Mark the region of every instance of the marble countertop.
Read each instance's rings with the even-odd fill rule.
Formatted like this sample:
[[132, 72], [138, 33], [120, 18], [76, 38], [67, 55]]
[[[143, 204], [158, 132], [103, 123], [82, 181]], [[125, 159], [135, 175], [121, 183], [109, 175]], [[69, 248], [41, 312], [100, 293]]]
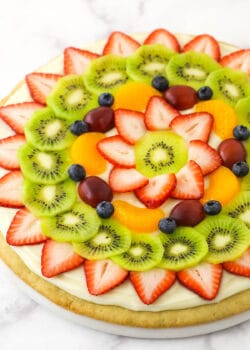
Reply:
[[[52, 57], [58, 55], [67, 46], [81, 46], [106, 37], [113, 30], [121, 30], [128, 33], [148, 31], [158, 27], [164, 27], [174, 32], [197, 33], [207, 32], [213, 34], [216, 38], [243, 47], [249, 47], [249, 24], [250, 2], [246, 0], [233, 1], [229, 0], [210, 0], [206, 2], [178, 0], [74, 0], [45, 0], [41, 1], [27, 0], [23, 1], [17, 0], [2, 1], [0, 15], [0, 37], [1, 41], [0, 56], [0, 99], [7, 95], [17, 82], [27, 74], [48, 61]], [[10, 274], [0, 261], [0, 350], [24, 349], [28, 350], [57, 349], [75, 349], [90, 348], [96, 350], [151, 349], [155, 348], [176, 350], [186, 348], [194, 350], [216, 350], [222, 349], [233, 350], [240, 346], [241, 350], [249, 350], [250, 338], [250, 321], [221, 332], [187, 339], [165, 340], [143, 340], [111, 335], [89, 329], [58, 317], [57, 315], [36, 303], [23, 293], [12, 281]]]

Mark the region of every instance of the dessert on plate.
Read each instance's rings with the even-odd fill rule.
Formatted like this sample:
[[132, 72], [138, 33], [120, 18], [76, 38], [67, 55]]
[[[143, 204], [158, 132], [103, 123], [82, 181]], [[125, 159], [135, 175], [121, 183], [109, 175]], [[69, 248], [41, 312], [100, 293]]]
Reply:
[[71, 47], [37, 71], [29, 74], [1, 104], [0, 145], [0, 204], [1, 220], [0, 257], [20, 278], [45, 297], [72, 312], [116, 324], [150, 328], [179, 327], [211, 322], [237, 314], [250, 309], [250, 178], [249, 171], [250, 147], [250, 51], [219, 42], [208, 34], [193, 36], [181, 34], [175, 35], [164, 29], [156, 29], [152, 33], [130, 36], [120, 32], [113, 32], [107, 40], [83, 49]]

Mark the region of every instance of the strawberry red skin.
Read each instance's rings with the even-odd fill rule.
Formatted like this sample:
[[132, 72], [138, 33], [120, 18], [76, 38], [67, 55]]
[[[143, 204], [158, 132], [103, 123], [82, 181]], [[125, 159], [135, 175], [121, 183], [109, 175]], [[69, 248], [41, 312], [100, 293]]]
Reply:
[[97, 58], [101, 55], [88, 51], [73, 47], [67, 47], [64, 51], [64, 72], [66, 75], [71, 74], [77, 74], [79, 75], [84, 73], [92, 60]]
[[159, 28], [150, 33], [147, 37], [144, 42], [144, 44], [161, 44], [165, 46], [174, 51], [179, 52], [180, 50], [180, 45], [176, 37], [170, 32], [165, 29], [161, 28]]
[[234, 274], [246, 277], [250, 277], [250, 246], [247, 251], [238, 259], [234, 261], [230, 262], [227, 262], [223, 263], [223, 268], [227, 271]]
[[111, 188], [114, 192], [120, 192], [118, 193], [129, 192], [135, 190], [144, 186], [148, 183], [148, 179], [136, 170], [137, 169], [132, 168], [128, 169], [116, 167], [114, 167], [111, 171], [109, 177], [109, 184]]
[[22, 195], [23, 177], [21, 172], [17, 170], [8, 173], [3, 176], [0, 180], [0, 206], [6, 207], [17, 208], [23, 207], [22, 199]]
[[176, 277], [175, 272], [163, 269], [156, 268], [151, 270], [143, 272], [130, 272], [130, 279], [139, 297], [143, 303], [148, 305], [153, 303], [156, 300], [166, 291], [172, 286], [175, 281]]
[[20, 168], [17, 154], [20, 147], [26, 143], [26, 141], [24, 135], [15, 135], [0, 140], [0, 166], [8, 170], [16, 170]]
[[103, 55], [112, 54], [125, 57], [128, 56], [132, 54], [140, 47], [140, 43], [135, 40], [131, 37], [124, 33], [117, 31], [113, 32], [112, 32], [108, 39], [108, 40], [103, 49]]
[[218, 61], [220, 60], [220, 48], [218, 43], [216, 39], [210, 35], [206, 34], [202, 34], [194, 37], [194, 38], [184, 45], [183, 50], [183, 52], [191, 51], [195, 51], [207, 54], [211, 56], [213, 58]]
[[203, 298], [207, 300], [213, 300], [217, 296], [220, 286], [222, 275], [223, 268], [221, 264], [213, 264], [203, 263], [203, 264], [178, 272], [177, 275], [179, 282], [189, 289]]
[[145, 134], [146, 130], [146, 128], [144, 122], [144, 114], [140, 112], [123, 109], [117, 109], [115, 112], [115, 125], [116, 127], [118, 132], [127, 143], [131, 144], [135, 144], [138, 140], [140, 138]]
[[241, 70], [245, 72], [250, 75], [250, 49], [242, 49], [229, 54], [224, 56], [220, 61], [220, 63], [222, 66], [229, 67], [235, 69]]
[[6, 240], [8, 244], [15, 246], [29, 245], [38, 244], [44, 242], [46, 238], [41, 231], [40, 225], [40, 221], [30, 213], [27, 208], [22, 208], [16, 213], [11, 223], [6, 236]]

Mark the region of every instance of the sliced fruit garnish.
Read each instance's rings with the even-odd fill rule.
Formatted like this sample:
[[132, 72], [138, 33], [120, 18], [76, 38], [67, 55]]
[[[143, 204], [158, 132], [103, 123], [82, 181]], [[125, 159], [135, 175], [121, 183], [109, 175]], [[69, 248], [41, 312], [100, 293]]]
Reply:
[[30, 212], [25, 208], [21, 208], [15, 215], [11, 223], [7, 233], [6, 238], [7, 243], [14, 246], [18, 246], [41, 243], [47, 239], [45, 235], [42, 232], [40, 226], [40, 221]]
[[171, 193], [171, 197], [179, 199], [199, 199], [203, 196], [204, 190], [204, 181], [202, 171], [200, 167], [197, 163], [190, 159], [187, 164], [176, 174], [176, 178], [177, 182], [176, 186]]
[[216, 39], [210, 35], [206, 34], [201, 34], [203, 35], [198, 35], [194, 37], [194, 38], [184, 45], [183, 50], [185, 52], [190, 51], [194, 51], [203, 53], [207, 54], [213, 58], [218, 61], [220, 58], [220, 48], [218, 43]]
[[171, 192], [174, 188], [176, 184], [176, 178], [174, 174], [163, 174], [149, 179], [149, 182], [143, 187], [136, 190], [135, 194], [140, 201], [148, 208], [153, 209], [159, 207], [169, 196]]
[[137, 169], [132, 168], [128, 169], [124, 168], [114, 167], [111, 171], [109, 177], [109, 184], [112, 190], [116, 192], [127, 192], [135, 190], [144, 186], [148, 183], [148, 179], [136, 170]]
[[57, 275], [64, 272], [69, 271], [76, 268], [82, 264], [84, 259], [75, 253], [71, 244], [58, 242], [48, 239], [44, 244], [42, 251], [41, 262], [41, 271], [44, 276], [49, 278]]
[[221, 158], [215, 149], [214, 149], [206, 143], [202, 141], [198, 140], [192, 140], [194, 141], [190, 141], [188, 148], [188, 159], [191, 160], [195, 161], [200, 167], [203, 174], [204, 175], [206, 175], [212, 172], [220, 166], [222, 162]]
[[147, 37], [144, 42], [144, 44], [160, 44], [165, 46], [174, 51], [179, 52], [180, 50], [180, 46], [178, 41], [176, 37], [170, 32], [165, 29], [159, 28], [150, 33]]
[[18, 208], [23, 206], [22, 197], [23, 177], [21, 172], [19, 171], [13, 171], [8, 173], [1, 178], [0, 179], [0, 205], [4, 207]]
[[152, 96], [154, 97], [151, 97], [147, 105], [147, 107], [145, 113], [145, 123], [148, 130], [164, 130], [168, 129], [170, 124], [172, 120], [180, 115], [178, 110], [174, 108], [169, 104], [161, 97], [156, 96]]
[[206, 142], [208, 141], [211, 131], [213, 123], [213, 117], [210, 113], [202, 112], [200, 113], [193, 113], [184, 115], [177, 117], [170, 123], [170, 127], [178, 134], [183, 137], [187, 141], [196, 140], [200, 140]]
[[6, 169], [11, 170], [19, 169], [20, 168], [19, 163], [18, 156], [17, 156], [19, 148], [26, 143], [25, 137], [22, 135], [15, 135], [0, 140], [0, 166]]
[[97, 148], [98, 150], [105, 159], [109, 160], [112, 164], [123, 167], [128, 168], [132, 168], [135, 166], [135, 162], [134, 147], [125, 142], [121, 136], [116, 135], [114, 136], [108, 137], [103, 139], [97, 143]]
[[245, 223], [248, 227], [250, 230], [250, 191], [245, 191], [238, 193], [228, 205], [223, 208], [223, 213], [233, 218], [238, 218]]
[[166, 291], [172, 286], [175, 281], [176, 276], [173, 271], [157, 268], [155, 268], [148, 271], [138, 272], [134, 271], [130, 272], [130, 279], [139, 297], [144, 304], [152, 304], [156, 300]]
[[238, 275], [248, 277], [250, 277], [250, 248], [248, 248], [248, 249], [241, 257], [236, 260], [228, 262], [226, 262], [223, 264], [223, 268], [229, 272]]
[[151, 232], [157, 230], [159, 220], [163, 218], [165, 214], [161, 209], [154, 209], [140, 208], [121, 200], [117, 200], [113, 202], [113, 204], [115, 209], [114, 213], [114, 217], [125, 226], [134, 231], [139, 232]]
[[6, 106], [0, 107], [0, 118], [6, 122], [15, 132], [19, 134], [23, 134], [24, 132], [24, 126], [28, 120], [32, 117], [33, 113], [43, 107], [42, 105], [35, 102], [22, 102], [24, 103], [11, 104]]
[[203, 298], [207, 300], [212, 300], [217, 296], [220, 286], [222, 275], [222, 266], [219, 264], [213, 264], [203, 263], [199, 265], [182, 271], [177, 273], [178, 280], [187, 288], [194, 292]]
[[112, 54], [119, 56], [128, 56], [135, 52], [140, 46], [140, 43], [136, 41], [136, 40], [124, 33], [117, 31], [113, 32], [112, 32], [107, 41], [103, 49], [103, 55]]
[[88, 51], [73, 47], [67, 47], [64, 51], [64, 73], [67, 74], [76, 74], [80, 75], [84, 73], [92, 60], [100, 56], [101, 55]]
[[240, 70], [249, 74], [250, 76], [250, 49], [242, 49], [226, 55], [222, 57], [221, 61], [220, 59], [220, 64], [223, 66], [229, 67], [235, 69]]
[[119, 109], [115, 111], [115, 125], [118, 131], [118, 132], [123, 139], [130, 144], [134, 144], [145, 134], [146, 130], [146, 128], [144, 122], [144, 114], [140, 112], [128, 110], [129, 109]]
[[87, 287], [90, 294], [95, 295], [99, 295], [107, 292], [121, 284], [128, 276], [128, 271], [124, 269], [107, 258], [103, 260], [85, 260], [84, 264], [84, 268]]
[[26, 75], [26, 82], [28, 86], [30, 93], [30, 94], [34, 101], [35, 101], [41, 104], [46, 105], [46, 100], [47, 96], [51, 93], [58, 80], [62, 77], [62, 75], [46, 73], [38, 73], [37, 72]]

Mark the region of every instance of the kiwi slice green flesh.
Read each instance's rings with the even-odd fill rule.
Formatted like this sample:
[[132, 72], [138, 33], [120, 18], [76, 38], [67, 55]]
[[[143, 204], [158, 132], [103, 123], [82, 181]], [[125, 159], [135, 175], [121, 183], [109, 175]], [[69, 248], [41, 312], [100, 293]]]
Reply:
[[18, 154], [21, 168], [22, 172], [26, 178], [35, 183], [48, 184], [54, 184], [65, 180], [68, 176], [67, 170], [71, 163], [71, 160], [68, 153], [66, 150], [54, 152], [50, 151], [41, 151], [26, 144], [19, 148]]
[[244, 98], [250, 95], [250, 79], [247, 74], [243, 72], [237, 71], [230, 68], [224, 68], [217, 71], [211, 73], [206, 80], [205, 85], [208, 85], [213, 91], [213, 98], [223, 100], [230, 105], [234, 107], [239, 100]]
[[237, 124], [243, 125], [249, 128], [250, 130], [250, 97], [245, 97], [247, 98], [240, 99], [237, 103], [235, 107], [236, 113], [237, 114], [239, 123]]
[[98, 94], [105, 92], [113, 92], [119, 87], [124, 84], [128, 82], [129, 78], [126, 71], [126, 58], [116, 56], [112, 55], [107, 55], [96, 59], [91, 62], [89, 70], [85, 73], [83, 77], [86, 87], [91, 91]]
[[208, 217], [195, 227], [198, 232], [204, 235], [208, 245], [209, 251], [206, 257], [207, 262], [215, 264], [234, 260], [241, 256], [246, 249], [247, 249], [250, 242], [250, 232], [246, 225], [242, 221], [238, 219], [234, 219], [224, 215], [218, 215], [215, 217]]
[[[248, 227], [250, 229], [250, 191], [245, 191], [247, 192], [241, 192], [227, 205], [223, 208], [223, 213], [233, 218], [239, 219], [245, 223]], [[249, 232], [249, 237], [250, 235], [250, 231]]]
[[29, 181], [25, 180], [23, 188], [23, 202], [28, 209], [37, 217], [46, 216], [50, 216], [55, 215], [70, 209], [73, 205], [76, 200], [76, 195], [75, 184], [73, 181], [69, 180], [52, 185], [36, 184]]
[[132, 239], [131, 244], [128, 250], [122, 254], [116, 255], [111, 258], [115, 263], [130, 271], [144, 271], [148, 270], [157, 265], [158, 265], [161, 260], [163, 253], [163, 247], [160, 238], [156, 236], [145, 234], [132, 234]]
[[173, 234], [161, 234], [160, 237], [162, 241], [164, 252], [163, 257], [158, 267], [160, 267], [176, 271], [182, 270], [193, 266], [198, 264], [206, 255], [208, 251], [208, 247], [205, 238], [194, 229], [185, 227], [178, 227]]
[[140, 47], [132, 56], [128, 57], [127, 62], [127, 72], [130, 77], [135, 80], [140, 81], [151, 84], [153, 78], [158, 75], [165, 75], [166, 66], [171, 58], [177, 53], [171, 50], [160, 44], [155, 44], [153, 45], [145, 45]]
[[65, 119], [55, 116], [54, 112], [49, 108], [45, 108], [35, 112], [30, 120], [26, 123], [25, 128], [25, 134], [27, 142], [30, 143], [40, 150], [55, 151], [64, 149], [68, 147], [72, 144], [76, 137], [71, 133], [69, 129], [71, 122]]
[[130, 246], [131, 242], [131, 232], [125, 227], [119, 224], [116, 220], [112, 219], [104, 219], [99, 227], [97, 234], [89, 240], [82, 243], [75, 243], [73, 244], [75, 252], [85, 258], [90, 260], [103, 259], [122, 253], [127, 250]]
[[135, 148], [136, 169], [144, 175], [148, 177], [152, 177], [163, 174], [168, 173], [175, 173], [183, 167], [186, 163], [188, 156], [186, 145], [184, 141], [180, 136], [173, 133], [169, 131], [157, 131], [155, 132], [148, 132], [136, 143]]
[[47, 236], [57, 241], [62, 242], [83, 242], [89, 239], [94, 236], [97, 232], [101, 222], [95, 210], [90, 206], [82, 202], [81, 203], [77, 203], [69, 210], [63, 213], [58, 214], [52, 217], [43, 217], [41, 220], [41, 224], [42, 232]]
[[88, 91], [81, 76], [73, 75], [69, 75], [60, 79], [57, 83], [51, 94], [47, 98], [47, 104], [54, 112], [57, 116], [62, 117], [71, 121], [75, 120], [82, 119], [87, 112], [92, 109], [98, 106], [97, 97], [92, 92]]
[[198, 89], [203, 86], [206, 80], [210, 73], [216, 70], [221, 68], [221, 66], [207, 54], [191, 51], [190, 52], [179, 54], [172, 57], [168, 64], [166, 68], [166, 75], [171, 85], [187, 85], [193, 87], [194, 89]]

